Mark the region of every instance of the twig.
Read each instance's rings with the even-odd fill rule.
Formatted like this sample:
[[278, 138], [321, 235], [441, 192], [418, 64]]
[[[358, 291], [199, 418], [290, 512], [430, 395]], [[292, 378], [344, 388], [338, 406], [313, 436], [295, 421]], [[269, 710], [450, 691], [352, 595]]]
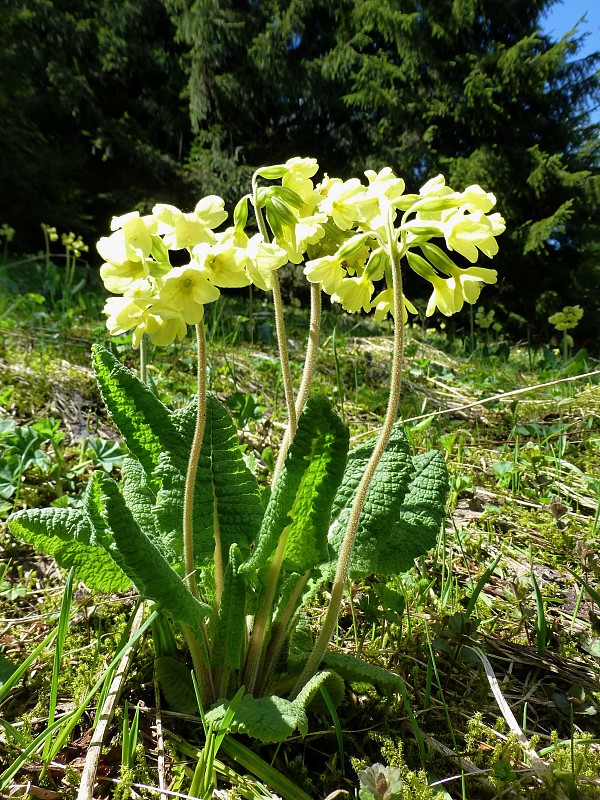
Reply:
[[[105, 737], [112, 720], [126, 676], [134, 657], [135, 645], [129, 648], [123, 656], [119, 664], [107, 695], [97, 724], [92, 735], [83, 770], [77, 800], [93, 800], [93, 791], [100, 757]], [[141, 626], [146, 607], [143, 602], [139, 607], [131, 625], [131, 635], [135, 634]]]
[[160, 690], [158, 680], [155, 671], [154, 678], [155, 704], [156, 708], [155, 726], [157, 741], [157, 766], [158, 782], [161, 793], [162, 800], [168, 800], [167, 795], [165, 791], [166, 787], [165, 774], [165, 758], [164, 741], [162, 725], [162, 718], [160, 700]]
[[[416, 416], [402, 419], [399, 423], [403, 425], [425, 419], [463, 411], [477, 406], [481, 406], [494, 401], [512, 397], [552, 386], [596, 376], [600, 375], [600, 370], [594, 370], [594, 371], [567, 377], [506, 392], [499, 393], [479, 400], [474, 401], [458, 406], [430, 412]], [[370, 430], [352, 437], [352, 444], [375, 435], [378, 429], [374, 430]]]
[[[551, 770], [548, 766], [532, 747], [518, 723], [501, 690], [499, 684], [489, 660], [480, 648], [472, 646], [471, 649], [481, 661], [492, 692], [500, 710], [509, 728], [521, 746], [530, 764], [538, 779], [544, 783], [549, 779], [553, 781], [553, 775]], [[566, 796], [559, 786], [554, 786], [556, 800], [566, 800]]]

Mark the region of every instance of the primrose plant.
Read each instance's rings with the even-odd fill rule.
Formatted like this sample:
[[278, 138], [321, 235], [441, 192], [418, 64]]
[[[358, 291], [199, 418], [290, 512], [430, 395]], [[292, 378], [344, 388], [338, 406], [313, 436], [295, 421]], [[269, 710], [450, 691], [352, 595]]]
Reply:
[[[425, 184], [418, 194], [409, 194], [390, 168], [366, 172], [367, 183], [326, 177], [319, 183], [312, 182], [319, 166], [313, 158], [292, 158], [285, 163], [260, 169], [253, 175], [252, 192], [237, 203], [231, 226], [219, 231], [227, 216], [222, 198], [208, 195], [189, 213], [159, 203], [147, 217], [136, 212], [112, 219], [112, 234], [98, 241], [102, 279], [113, 296], [106, 302], [107, 326], [113, 336], [132, 330], [133, 346], [140, 349], [141, 380], [123, 366], [102, 346], [93, 347], [93, 363], [103, 399], [128, 449], [119, 484], [102, 470], [93, 474], [81, 508], [28, 510], [13, 515], [9, 524], [13, 533], [52, 554], [63, 567], [72, 567], [89, 586], [109, 593], [133, 586], [161, 612], [154, 633], [158, 675], [168, 701], [178, 708], [198, 707], [186, 659], [190, 657], [201, 703], [211, 725], [225, 718], [231, 698], [237, 697], [232, 729], [270, 742], [307, 729], [306, 710], [323, 688], [339, 703], [348, 677], [401, 692], [400, 677], [329, 649], [347, 580], [375, 573], [383, 577], [405, 571], [435, 543], [443, 517], [448, 480], [444, 459], [438, 450], [411, 456], [403, 429], [397, 426], [404, 324], [415, 308], [403, 294], [402, 269], [405, 264], [433, 286], [426, 315], [437, 309], [448, 316], [477, 300], [483, 284], [496, 282], [496, 271], [478, 266], [459, 267], [449, 252], [474, 263], [497, 252], [496, 236], [505, 229], [502, 217], [491, 212], [496, 198], [476, 185], [456, 192], [439, 176]], [[251, 284], [272, 295], [287, 414], [287, 427], [276, 463], [271, 491], [262, 493], [240, 452], [236, 429], [225, 407], [206, 390], [206, 343], [203, 325], [204, 305], [217, 301], [222, 289]], [[390, 313], [395, 323], [388, 406], [378, 436], [349, 451], [349, 433], [326, 396], [310, 396], [319, 342], [322, 291], [349, 312], [372, 311], [379, 322]], [[189, 326], [195, 326], [198, 356], [197, 394], [186, 407], [170, 411], [144, 382], [146, 341], [165, 346], [185, 337]], [[291, 380], [278, 269], [289, 262], [302, 268], [311, 288], [311, 314], [303, 377], [296, 391]], [[303, 620], [302, 608], [323, 587], [331, 599], [315, 640]], [[248, 209], [253, 209], [258, 231], [248, 231]], [[190, 654], [177, 650], [183, 640]], [[170, 265], [174, 250], [180, 265]]]

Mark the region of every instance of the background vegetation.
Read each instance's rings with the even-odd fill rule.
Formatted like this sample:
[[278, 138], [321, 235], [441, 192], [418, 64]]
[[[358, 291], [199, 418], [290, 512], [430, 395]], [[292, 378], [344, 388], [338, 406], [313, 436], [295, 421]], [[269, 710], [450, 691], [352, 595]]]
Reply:
[[331, 174], [346, 176], [390, 164], [411, 188], [442, 170], [454, 186], [476, 182], [495, 192], [509, 228], [495, 263], [501, 276], [498, 313], [518, 336], [543, 333], [548, 315], [566, 303], [580, 303], [586, 310], [582, 326], [590, 338], [600, 329], [600, 195], [598, 126], [589, 118], [600, 97], [599, 54], [577, 58], [580, 39], [576, 33], [557, 42], [540, 33], [542, 15], [556, 0], [246, 0], [5, 0], [0, 38], [0, 222], [17, 229], [13, 250], [35, 252], [41, 245], [40, 222], [76, 230], [91, 241], [107, 231], [110, 216], [135, 208], [148, 209], [158, 200], [192, 207], [203, 193], [221, 193], [228, 202], [247, 189], [249, 175], [257, 166], [297, 155], [315, 155]]
[[[2, 0], [0, 40], [0, 520], [22, 507], [77, 507], [92, 470], [118, 474], [126, 452], [103, 406], [89, 366], [89, 346], [106, 338], [93, 241], [108, 232], [110, 216], [163, 201], [190, 209], [203, 194], [220, 193], [230, 203], [247, 189], [253, 168], [295, 155], [315, 156], [332, 175], [346, 176], [390, 164], [412, 190], [441, 170], [457, 188], [475, 181], [496, 193], [508, 226], [493, 264], [501, 277], [470, 318], [407, 327], [406, 371], [400, 411], [415, 454], [436, 447], [444, 454], [452, 480], [446, 519], [437, 546], [406, 575], [351, 583], [332, 647], [394, 670], [405, 681], [408, 703], [353, 685], [334, 720], [324, 711], [310, 717], [311, 736], [291, 739], [278, 749], [256, 745], [252, 767], [224, 744], [215, 765], [220, 787], [237, 786], [238, 797], [263, 798], [323, 798], [340, 789], [369, 800], [368, 770], [383, 761], [390, 784], [400, 773], [407, 797], [424, 800], [600, 798], [599, 561], [600, 442], [597, 334], [600, 328], [600, 197], [598, 128], [589, 117], [600, 96], [599, 54], [579, 60], [577, 35], [557, 43], [539, 33], [541, 17], [554, 0], [43, 0]], [[136, 597], [90, 593], [83, 584], [75, 587], [54, 562], [12, 538], [0, 525], [0, 791], [55, 800], [74, 797], [90, 746], [96, 701], [85, 701], [120, 646]], [[129, 670], [89, 797], [158, 797], [157, 786], [192, 794], [196, 757], [209, 749], [198, 720], [171, 708], [153, 685], [155, 642], [145, 634]], [[229, 296], [206, 310], [210, 389], [227, 403], [238, 427], [245, 456], [262, 483], [271, 475], [285, 413], [269, 303]], [[331, 395], [355, 442], [377, 429], [387, 400], [390, 328], [327, 308], [316, 388]], [[180, 407], [195, 389], [195, 349], [190, 338], [175, 348], [151, 350], [148, 369], [160, 399]], [[296, 378], [303, 361], [308, 312], [298, 303], [289, 303], [286, 318]], [[568, 303], [585, 307], [577, 329], [555, 331], [546, 319]], [[474, 649], [485, 653], [507, 703], [501, 708]], [[135, 370], [139, 365], [127, 336], [111, 341], [116, 354]], [[86, 711], [69, 735], [60, 721], [81, 702]], [[316, 597], [308, 623], [319, 620], [323, 598]], [[526, 740], [506, 723], [510, 707]]]

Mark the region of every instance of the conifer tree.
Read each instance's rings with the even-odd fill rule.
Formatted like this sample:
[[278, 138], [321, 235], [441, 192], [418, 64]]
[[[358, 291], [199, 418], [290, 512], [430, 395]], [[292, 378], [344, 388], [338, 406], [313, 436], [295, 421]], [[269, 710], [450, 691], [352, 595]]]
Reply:
[[503, 278], [499, 299], [531, 322], [537, 313], [540, 322], [562, 301], [582, 302], [592, 311], [600, 301], [600, 267], [593, 264], [593, 247], [599, 236], [598, 126], [590, 124], [589, 109], [600, 97], [599, 54], [577, 59], [580, 38], [575, 34], [556, 42], [540, 33], [542, 15], [557, 0], [315, 0], [165, 0], [182, 42], [188, 47], [190, 115], [199, 132], [190, 165], [235, 191], [245, 171], [265, 161], [273, 162], [294, 154], [312, 154], [338, 174], [389, 165], [408, 178], [409, 187], [442, 171], [452, 185], [479, 183], [495, 191], [509, 227], [497, 265]]

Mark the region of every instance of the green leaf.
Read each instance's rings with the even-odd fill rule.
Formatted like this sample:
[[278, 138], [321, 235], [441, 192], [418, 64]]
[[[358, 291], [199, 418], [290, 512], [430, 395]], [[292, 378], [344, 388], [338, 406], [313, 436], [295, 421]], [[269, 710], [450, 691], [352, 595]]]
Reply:
[[197, 632], [200, 624], [210, 613], [209, 606], [197, 600], [189, 590], [161, 553], [136, 522], [117, 485], [106, 473], [97, 472], [96, 477], [98, 491], [94, 492], [92, 500], [96, 505], [96, 513], [105, 519], [107, 528], [111, 533], [124, 561], [125, 568], [143, 597], [154, 600], [160, 608], [164, 609], [175, 619], [189, 625]]
[[168, 409], [158, 399], [151, 390], [126, 368], [105, 348], [95, 344], [92, 349], [92, 357], [94, 369], [104, 402], [113, 421], [119, 430], [128, 448], [141, 464], [145, 471], [149, 476], [157, 465], [161, 452], [168, 451], [177, 454], [181, 452], [181, 440], [173, 423]]
[[333, 702], [336, 707], [340, 705], [344, 696], [345, 686], [343, 678], [335, 672], [330, 670], [324, 670], [315, 674], [304, 686], [296, 698], [294, 702], [306, 709], [310, 707], [312, 711], [324, 712], [327, 708], [326, 703], [322, 700], [321, 691], [321, 687], [325, 687], [329, 693]]
[[21, 511], [11, 517], [8, 521], [9, 528], [16, 537], [31, 544], [36, 549], [42, 551], [53, 557], [60, 566], [66, 569], [74, 567], [77, 579], [83, 581], [89, 588], [105, 593], [125, 592], [130, 586], [131, 582], [98, 539], [91, 520], [82, 509], [71, 509], [46, 508]]
[[3, 455], [3, 459], [4, 463], [0, 466], [0, 498], [7, 499], [11, 498], [16, 491], [18, 484], [20, 468], [19, 470], [18, 460], [14, 457], [9, 460], [9, 456]]
[[0, 655], [0, 688], [5, 684], [14, 673], [17, 669], [17, 665], [12, 663], [1, 654]]
[[154, 513], [154, 508], [156, 504], [156, 495], [151, 488], [146, 475], [139, 461], [132, 457], [126, 457], [123, 462], [121, 473], [121, 487], [125, 500], [135, 519], [143, 530], [149, 531], [153, 529], [155, 524]]
[[283, 571], [302, 574], [323, 562], [327, 556], [327, 534], [333, 501], [344, 470], [349, 439], [348, 430], [331, 406], [330, 401], [324, 396], [316, 396], [308, 401], [298, 423], [297, 431], [280, 474], [273, 488], [253, 555], [241, 568], [243, 572], [258, 570], [266, 564], [277, 547], [281, 536], [285, 536], [285, 547], [283, 559]]
[[[350, 577], [355, 578], [374, 573], [384, 576], [405, 572], [412, 567], [414, 559], [424, 554], [435, 544], [445, 512], [445, 500], [449, 485], [447, 470], [443, 456], [437, 451], [431, 451], [411, 458], [406, 437], [401, 428], [395, 428], [369, 488], [357, 532], [350, 567]], [[341, 545], [355, 493], [374, 445], [372, 440], [351, 451], [343, 481], [334, 503], [329, 540], [335, 557]]]
[[405, 572], [413, 566], [414, 560], [424, 554], [435, 545], [445, 514], [445, 502], [449, 487], [449, 478], [444, 458], [441, 452], [433, 450], [413, 457], [415, 472], [403, 501], [398, 520], [394, 526], [392, 538], [382, 543], [378, 574], [389, 575]]
[[155, 659], [155, 667], [157, 679], [164, 696], [170, 708], [175, 711], [186, 714], [198, 714], [198, 704], [191, 676], [191, 669], [176, 658], [171, 656], [162, 656]]
[[[236, 429], [225, 407], [217, 398], [209, 394], [207, 400], [205, 431], [198, 465], [195, 488], [193, 530], [195, 563], [200, 568], [213, 564], [215, 549], [215, 534], [219, 537], [221, 553], [228, 554], [233, 543], [238, 545], [244, 557], [249, 552], [251, 543], [257, 535], [264, 513], [257, 481], [245, 464], [240, 448]], [[161, 486], [155, 511], [158, 529], [168, 538], [170, 547], [176, 552], [181, 552], [183, 508], [183, 497], [187, 465], [181, 466], [181, 456], [174, 457], [169, 450], [160, 455], [157, 473]], [[181, 436], [181, 453], [189, 454], [193, 437], [197, 407], [195, 401], [172, 415], [172, 421]]]
[[[245, 695], [238, 706], [233, 720], [229, 727], [229, 732], [236, 733], [242, 733], [266, 743], [274, 743], [283, 741], [297, 730], [304, 735], [308, 732], [308, 723], [304, 709], [298, 704], [276, 696], [255, 698], [251, 695]], [[211, 709], [206, 715], [206, 721], [216, 728], [222, 723], [229, 706], [229, 701], [224, 701]]]
[[[381, 556], [381, 549], [389, 543], [394, 554], [394, 560], [398, 561], [398, 554], [394, 552], [394, 527], [399, 517], [401, 507], [415, 469], [410, 455], [408, 442], [402, 429], [394, 428], [386, 449], [375, 471], [362, 511], [354, 545], [350, 567], [350, 577], [357, 577], [373, 573], [390, 574], [390, 567]], [[348, 463], [333, 505], [329, 541], [336, 559], [344, 537], [351, 508], [357, 489], [375, 445], [375, 440], [370, 440], [350, 451], [348, 458]]]
[[349, 683], [367, 683], [386, 693], [397, 692], [404, 694], [404, 683], [399, 675], [391, 671], [366, 662], [350, 654], [328, 651], [323, 655], [323, 663]]
[[247, 589], [245, 576], [239, 574], [238, 569], [241, 558], [239, 548], [232, 544], [225, 574], [223, 591], [217, 617], [215, 640], [211, 661], [213, 667], [219, 666], [238, 670], [241, 666], [242, 653], [246, 624], [245, 613]]

